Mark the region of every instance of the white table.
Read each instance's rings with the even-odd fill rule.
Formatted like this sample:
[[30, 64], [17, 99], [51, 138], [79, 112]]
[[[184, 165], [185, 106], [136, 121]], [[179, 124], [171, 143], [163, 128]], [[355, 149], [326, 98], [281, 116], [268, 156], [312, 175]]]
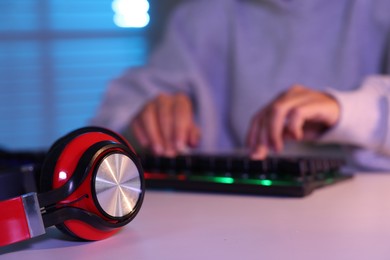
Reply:
[[49, 228], [44, 236], [6, 247], [0, 248], [0, 258], [11, 259], [131, 259], [286, 259], [390, 259], [390, 174], [369, 174], [358, 174], [354, 179], [318, 190], [304, 198], [286, 198], [198, 193], [148, 191], [141, 211], [135, 219], [116, 235], [106, 240], [95, 242], [82, 242], [72, 241], [54, 228]]

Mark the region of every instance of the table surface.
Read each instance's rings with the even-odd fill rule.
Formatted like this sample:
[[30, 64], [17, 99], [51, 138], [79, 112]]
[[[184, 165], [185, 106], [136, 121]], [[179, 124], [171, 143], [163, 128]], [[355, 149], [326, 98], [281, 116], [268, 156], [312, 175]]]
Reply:
[[82, 242], [71, 240], [55, 228], [49, 228], [45, 235], [16, 244], [0, 248], [0, 258], [9, 259], [48, 259], [49, 257], [63, 259], [218, 259], [390, 259], [390, 174], [362, 173], [347, 181], [323, 188], [304, 198], [286, 198], [240, 195], [179, 192], [147, 191], [143, 207], [134, 220], [113, 237], [98, 242]]

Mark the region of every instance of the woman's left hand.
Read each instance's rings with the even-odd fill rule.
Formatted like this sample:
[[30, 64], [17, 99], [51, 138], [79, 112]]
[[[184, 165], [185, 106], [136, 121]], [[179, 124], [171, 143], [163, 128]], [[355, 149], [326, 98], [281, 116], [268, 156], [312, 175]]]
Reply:
[[278, 153], [283, 150], [285, 140], [291, 138], [298, 141], [314, 139], [336, 124], [340, 116], [340, 107], [337, 101], [333, 97], [326, 93], [310, 89], [301, 85], [294, 85], [286, 91], [282, 93], [268, 105], [253, 116], [247, 136], [247, 144], [251, 151], [251, 155], [253, 159], [264, 159], [269, 153], [271, 149]]

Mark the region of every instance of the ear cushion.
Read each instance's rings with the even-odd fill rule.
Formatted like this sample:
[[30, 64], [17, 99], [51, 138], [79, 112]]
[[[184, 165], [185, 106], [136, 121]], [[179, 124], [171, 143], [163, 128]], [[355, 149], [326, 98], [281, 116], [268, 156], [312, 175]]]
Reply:
[[[53, 144], [46, 156], [42, 169], [40, 184], [40, 191], [45, 192], [62, 187], [74, 175], [83, 180], [82, 184], [69, 194], [65, 194], [63, 199], [57, 203], [61, 207], [70, 203], [75, 207], [79, 207], [99, 216], [108, 221], [118, 221], [107, 218], [98, 207], [91, 188], [93, 169], [99, 163], [103, 156], [109, 153], [119, 153], [129, 157], [135, 162], [137, 159], [130, 146], [123, 137], [107, 129], [96, 127], [87, 127], [76, 130], [61, 138]], [[63, 223], [56, 225], [60, 230], [71, 236], [87, 240], [97, 240], [105, 238], [117, 232], [120, 228], [114, 228], [101, 230], [79, 220], [68, 220]], [[93, 150], [91, 155], [87, 155], [87, 160], [91, 161], [92, 169], [79, 169], [79, 161], [82, 156], [85, 159], [87, 151], [91, 153], [90, 148], [100, 142], [110, 143], [109, 148], [101, 149], [95, 152], [103, 155], [96, 156]], [[136, 211], [132, 213], [130, 218], [132, 219], [138, 211], [143, 198], [143, 192], [138, 199]], [[139, 174], [143, 174], [140, 164], [136, 163]], [[140, 185], [140, 191], [144, 189], [143, 179]], [[82, 202], [73, 202], [79, 200], [85, 196], [85, 199], [81, 199]], [[130, 220], [125, 220], [124, 224], [129, 222]]]

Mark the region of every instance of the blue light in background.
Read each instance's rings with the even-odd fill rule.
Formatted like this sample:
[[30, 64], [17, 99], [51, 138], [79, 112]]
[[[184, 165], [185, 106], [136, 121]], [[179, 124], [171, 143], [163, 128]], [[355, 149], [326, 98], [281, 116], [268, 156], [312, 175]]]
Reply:
[[128, 28], [141, 28], [147, 26], [150, 20], [150, 17], [148, 13], [149, 9], [149, 2], [146, 0], [114, 0], [112, 3], [112, 8], [115, 14], [113, 19], [115, 24], [119, 27]]
[[[144, 29], [125, 31], [121, 30], [113, 21], [113, 0], [46, 0], [42, 1], [30, 0], [17, 1], [13, 0], [0, 0], [1, 10], [6, 12], [0, 18], [0, 147], [13, 150], [45, 150], [58, 138], [73, 130], [86, 125], [95, 113], [110, 81], [129, 68], [142, 65], [146, 61], [149, 50], [149, 38]], [[129, 12], [122, 12], [123, 8], [137, 12], [134, 18], [145, 16], [132, 25], [140, 26], [149, 22], [149, 2], [133, 0], [131, 4], [114, 4], [118, 14], [127, 16]]]

